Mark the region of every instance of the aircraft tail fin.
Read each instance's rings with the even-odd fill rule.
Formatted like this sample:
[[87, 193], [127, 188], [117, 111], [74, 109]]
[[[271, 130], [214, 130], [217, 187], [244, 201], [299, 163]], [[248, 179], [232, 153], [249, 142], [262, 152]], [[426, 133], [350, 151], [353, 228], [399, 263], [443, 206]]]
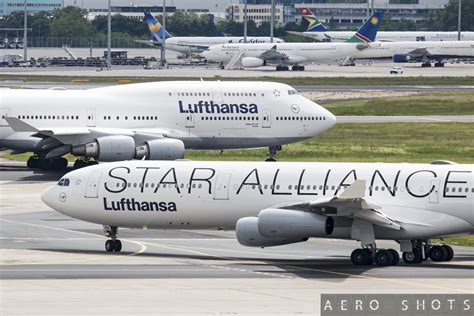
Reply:
[[384, 14], [381, 10], [373, 13], [367, 20], [358, 30], [355, 35], [348, 39], [347, 42], [362, 43], [369, 43], [375, 41], [376, 36]]
[[303, 7], [301, 8], [300, 9], [300, 13], [302, 17], [306, 19], [309, 23], [308, 27], [306, 31], [309, 32], [325, 32], [329, 30], [316, 18], [316, 17], [309, 8]]
[[163, 39], [163, 35], [165, 36], [165, 40], [166, 39], [173, 37], [165, 30], [161, 24], [150, 12], [146, 11], [144, 13], [144, 20], [147, 24], [152, 37], [154, 41], [160, 41]]

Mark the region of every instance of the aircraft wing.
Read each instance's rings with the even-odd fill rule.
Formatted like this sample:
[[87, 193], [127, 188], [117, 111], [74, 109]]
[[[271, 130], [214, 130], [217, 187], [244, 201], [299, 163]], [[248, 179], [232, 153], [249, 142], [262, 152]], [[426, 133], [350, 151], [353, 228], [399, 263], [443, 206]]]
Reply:
[[278, 53], [277, 47], [275, 44], [271, 49], [266, 51], [262, 53], [259, 57], [260, 58], [264, 60], [270, 61], [275, 60], [288, 60], [289, 58], [289, 56], [283, 53], [279, 52]]
[[319, 214], [336, 217], [337, 216], [363, 220], [376, 225], [395, 230], [400, 230], [402, 223], [396, 220], [391, 218], [382, 212], [382, 207], [369, 201], [365, 196], [366, 184], [366, 180], [356, 180], [353, 184], [340, 194], [335, 196], [302, 203], [279, 205], [278, 208], [296, 210], [315, 212]]
[[408, 55], [416, 58], [429, 57], [433, 55], [427, 50], [429, 49], [423, 48], [418, 48], [408, 52]]
[[12, 129], [16, 132], [27, 132], [32, 133], [32, 136], [42, 138], [50, 137], [55, 139], [64, 144], [75, 144], [77, 138], [77, 143], [84, 143], [98, 137], [114, 135], [130, 136], [136, 138], [139, 142], [148, 140], [168, 137], [172, 138], [181, 136], [175, 131], [157, 128], [143, 129], [104, 128], [92, 127], [75, 127], [59, 128], [55, 127], [49, 128], [37, 128], [17, 118], [11, 117], [6, 117], [5, 119]]

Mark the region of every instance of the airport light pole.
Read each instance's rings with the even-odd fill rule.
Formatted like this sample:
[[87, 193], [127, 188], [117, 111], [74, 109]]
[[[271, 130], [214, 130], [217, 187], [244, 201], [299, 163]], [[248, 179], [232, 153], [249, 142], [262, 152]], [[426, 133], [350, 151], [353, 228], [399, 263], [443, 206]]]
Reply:
[[247, 43], [247, 0], [245, 0], [244, 7], [244, 43]]
[[274, 41], [274, 33], [275, 15], [275, 0], [271, 0], [271, 20], [270, 31], [271, 43], [275, 42]]
[[111, 54], [111, 0], [108, 0], [108, 26], [107, 45], [107, 67], [110, 68], [112, 67]]
[[24, 44], [23, 58], [24, 62], [26, 62], [28, 57], [27, 54], [27, 21], [28, 17], [27, 6], [27, 0], [25, 0], [24, 3], [24, 36], [23, 40]]
[[461, 41], [461, 23], [462, 7], [462, 0], [459, 0], [458, 5], [458, 41]]
[[163, 15], [162, 22], [162, 37], [161, 56], [161, 65], [164, 66], [166, 65], [166, 34], [165, 30], [166, 24], [166, 0], [163, 0], [163, 7], [162, 11]]

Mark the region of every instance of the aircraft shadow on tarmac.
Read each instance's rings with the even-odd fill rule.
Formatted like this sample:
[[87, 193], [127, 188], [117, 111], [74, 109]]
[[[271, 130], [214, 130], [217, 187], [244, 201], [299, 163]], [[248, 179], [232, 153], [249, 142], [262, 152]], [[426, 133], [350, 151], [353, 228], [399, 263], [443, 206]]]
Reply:
[[[456, 257], [449, 263], [438, 263], [426, 262], [416, 265], [407, 265], [401, 261], [399, 265], [387, 267], [369, 266], [354, 266], [351, 262], [349, 256], [343, 256], [326, 258], [296, 259], [275, 259], [262, 257], [258, 258], [254, 257], [222, 256], [152, 252], [146, 252], [134, 256], [139, 257], [162, 259], [193, 260], [202, 261], [204, 266], [209, 261], [224, 268], [244, 269], [250, 272], [286, 276], [296, 276], [305, 279], [322, 279], [338, 281], [343, 281], [350, 277], [362, 275], [367, 272], [372, 276], [377, 277], [402, 279], [421, 278], [465, 278], [473, 272], [473, 267], [465, 264], [457, 264], [456, 261], [474, 261], [474, 254]], [[122, 256], [129, 256], [134, 252], [109, 253], [99, 250], [55, 249], [39, 249], [34, 250], [62, 253], [70, 253], [87, 255]], [[113, 269], [116, 265], [103, 264], [104, 269], [109, 266]], [[382, 269], [389, 269], [391, 273], [386, 275]], [[440, 271], [451, 271], [448, 273], [440, 273]], [[137, 268], [143, 264], [136, 264]], [[458, 273], [463, 270], [467, 273]], [[189, 263], [195, 265], [200, 263]], [[150, 262], [145, 265], [150, 266]]]

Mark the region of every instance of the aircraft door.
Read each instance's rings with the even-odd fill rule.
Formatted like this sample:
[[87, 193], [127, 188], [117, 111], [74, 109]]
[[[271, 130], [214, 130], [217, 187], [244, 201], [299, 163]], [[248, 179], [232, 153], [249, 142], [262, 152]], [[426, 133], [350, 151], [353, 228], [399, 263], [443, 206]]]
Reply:
[[214, 200], [228, 200], [229, 198], [229, 189], [230, 185], [231, 173], [222, 173], [217, 175], [215, 186], [214, 196]]
[[222, 93], [220, 87], [213, 87], [212, 90], [212, 98], [213, 102], [218, 103], [220, 103], [219, 104], [223, 102], [223, 98]]
[[90, 127], [95, 127], [96, 125], [96, 114], [94, 109], [88, 109], [87, 112], [87, 126]]
[[263, 111], [262, 118], [262, 127], [265, 128], [270, 128], [271, 126], [271, 112], [269, 111]]
[[6, 126], [10, 125], [6, 122], [5, 118], [9, 116], [10, 110], [7, 108], [0, 108], [0, 126]]
[[195, 118], [194, 114], [190, 113], [187, 113], [185, 116], [185, 127], [188, 128], [194, 128], [195, 126]]
[[439, 196], [440, 180], [436, 179], [435, 179], [431, 181], [430, 186], [430, 191], [432, 187], [433, 189], [429, 196], [429, 202], [433, 204], [438, 204], [439, 202]]
[[87, 183], [85, 194], [85, 198], [98, 198], [99, 183], [102, 174], [99, 172], [95, 172], [90, 175], [90, 176]]

